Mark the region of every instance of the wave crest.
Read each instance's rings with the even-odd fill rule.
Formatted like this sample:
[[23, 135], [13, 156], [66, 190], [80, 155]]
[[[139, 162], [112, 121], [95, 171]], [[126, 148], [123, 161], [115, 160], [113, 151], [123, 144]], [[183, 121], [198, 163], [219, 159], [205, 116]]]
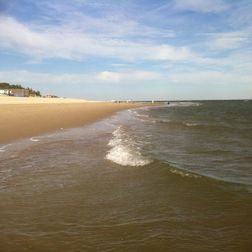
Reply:
[[146, 157], [143, 156], [140, 150], [141, 150], [140, 146], [138, 146], [137, 142], [131, 137], [130, 137], [124, 129], [120, 126], [111, 134], [113, 134], [113, 138], [109, 141], [108, 145], [112, 147], [108, 152], [105, 158], [120, 165], [125, 166], [143, 166], [148, 164], [152, 161]]

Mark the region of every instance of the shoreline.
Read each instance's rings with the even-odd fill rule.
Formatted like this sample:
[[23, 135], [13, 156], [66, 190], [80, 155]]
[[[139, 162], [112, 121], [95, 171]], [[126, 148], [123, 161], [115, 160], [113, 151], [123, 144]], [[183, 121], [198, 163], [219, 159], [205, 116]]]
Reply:
[[10, 104], [4, 104], [0, 102], [0, 144], [6, 144], [19, 139], [37, 136], [40, 134], [56, 131], [62, 129], [78, 127], [106, 118], [119, 111], [144, 106], [139, 104], [122, 103], [118, 104], [109, 102], [85, 102], [84, 99], [82, 103], [74, 102], [52, 103], [34, 103], [30, 104], [26, 103]]

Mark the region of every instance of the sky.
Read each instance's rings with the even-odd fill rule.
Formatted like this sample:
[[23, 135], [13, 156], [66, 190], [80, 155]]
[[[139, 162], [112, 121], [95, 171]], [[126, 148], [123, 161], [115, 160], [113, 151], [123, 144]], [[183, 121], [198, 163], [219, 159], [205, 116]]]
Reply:
[[0, 0], [0, 82], [8, 82], [14, 84], [20, 84], [40, 91], [44, 94], [52, 94], [67, 97], [101, 100], [121, 99], [146, 100], [187, 100], [210, 99], [252, 99], [252, 0], [246, 0], [94, 0]]

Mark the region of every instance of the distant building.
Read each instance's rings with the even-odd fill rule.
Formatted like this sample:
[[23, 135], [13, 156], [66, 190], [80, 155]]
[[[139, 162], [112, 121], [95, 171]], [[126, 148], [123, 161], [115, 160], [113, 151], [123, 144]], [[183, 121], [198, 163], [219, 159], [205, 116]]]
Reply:
[[17, 97], [28, 97], [29, 95], [29, 90], [25, 89], [1, 89], [0, 91], [0, 95], [5, 95]]
[[10, 90], [8, 89], [0, 89], [0, 95], [10, 95]]
[[19, 97], [28, 97], [29, 95], [29, 90], [25, 89], [10, 89], [11, 93], [12, 96]]

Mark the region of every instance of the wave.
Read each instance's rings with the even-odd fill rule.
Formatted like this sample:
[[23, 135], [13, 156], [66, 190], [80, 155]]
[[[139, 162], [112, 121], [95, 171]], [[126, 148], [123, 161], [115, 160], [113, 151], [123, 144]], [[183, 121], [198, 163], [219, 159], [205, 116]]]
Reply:
[[[56, 132], [49, 134], [45, 134], [33, 137], [32, 136], [29, 140], [33, 142], [38, 142], [54, 137], [61, 133], [62, 132]], [[61, 131], [65, 130], [63, 129], [65, 128], [60, 128]]]
[[204, 184], [204, 186], [208, 186], [209, 184], [213, 185], [214, 184], [220, 186], [228, 186], [233, 188], [233, 190], [244, 190], [247, 192], [252, 193], [252, 184], [250, 183], [236, 181], [229, 179], [209, 174], [202, 173], [200, 172], [190, 171], [177, 166], [176, 164], [172, 164], [166, 161], [162, 160], [158, 160], [159, 164], [164, 165], [170, 173], [171, 173], [179, 177], [181, 177], [189, 180], [192, 179], [194, 184], [197, 178], [198, 183]]
[[204, 130], [208, 129], [220, 131], [221, 130], [227, 132], [238, 132], [236, 131], [245, 132], [250, 132], [251, 130], [251, 128], [246, 128], [244, 127], [242, 128], [233, 124], [222, 124], [221, 122], [217, 123], [211, 122], [198, 123], [190, 122], [182, 122], [185, 126], [198, 128], [199, 129], [204, 129]]
[[8, 145], [4, 145], [0, 147], [0, 152], [5, 152], [6, 151], [6, 147], [12, 144], [6, 144]]
[[169, 123], [172, 121], [168, 119], [155, 119], [155, 122], [160, 123]]
[[172, 168], [168, 170], [171, 171], [169, 172], [176, 174], [177, 174], [183, 177], [189, 177], [196, 178], [200, 178], [201, 176], [197, 174], [184, 170], [176, 168]]
[[[142, 118], [148, 118], [151, 116], [141, 113], [141, 114], [136, 111], [137, 110], [133, 110], [130, 112], [134, 114], [133, 115], [137, 117], [142, 117], [140, 118], [144, 117]], [[138, 111], [140, 111], [139, 109]]]
[[202, 104], [198, 102], [172, 102], [169, 104], [165, 106], [168, 107], [186, 107], [195, 106], [199, 106]]
[[31, 136], [30, 141], [35, 142], [39, 142], [41, 140], [34, 138], [36, 137], [32, 137]]
[[143, 155], [141, 152], [141, 149], [138, 143], [131, 137], [128, 134], [122, 127], [123, 126], [119, 126], [112, 134], [113, 134], [113, 138], [109, 141], [108, 146], [112, 147], [108, 152], [105, 158], [113, 162], [123, 166], [143, 166], [151, 163], [151, 160]]
[[200, 126], [199, 124], [195, 123], [191, 123], [183, 122], [173, 121], [170, 119], [165, 119], [152, 117], [148, 115], [140, 114], [136, 112], [137, 113], [134, 113], [135, 118], [142, 122], [154, 123], [164, 124], [168, 124], [173, 125], [182, 126], [184, 125], [189, 127]]
[[4, 146], [2, 147], [0, 147], [0, 152], [5, 152], [5, 148], [7, 147]]
[[202, 129], [206, 130], [207, 129], [216, 130], [235, 131], [243, 131], [243, 132], [252, 130], [250, 129], [252, 128], [240, 128], [233, 125], [224, 125], [220, 123], [218, 123], [214, 124], [213, 122], [209, 123], [207, 122], [203, 123], [197, 122], [198, 123], [192, 122], [173, 121], [168, 119], [159, 119], [155, 118], [154, 120], [156, 123], [167, 124], [177, 126], [181, 126], [194, 127], [198, 129]]
[[[152, 123], [156, 123], [156, 120], [154, 118], [150, 117], [150, 115], [145, 114], [141, 114], [136, 111], [136, 110], [132, 110], [131, 113], [133, 114], [134, 118], [142, 122]], [[137, 110], [139, 111], [141, 110], [139, 109]]]
[[156, 118], [153, 120], [157, 123], [163, 124], [167, 124], [177, 126], [185, 126], [189, 127], [202, 126], [197, 123], [187, 122], [173, 121], [169, 119], [160, 119]]
[[185, 125], [189, 127], [198, 126], [198, 124], [196, 123], [184, 123]]

